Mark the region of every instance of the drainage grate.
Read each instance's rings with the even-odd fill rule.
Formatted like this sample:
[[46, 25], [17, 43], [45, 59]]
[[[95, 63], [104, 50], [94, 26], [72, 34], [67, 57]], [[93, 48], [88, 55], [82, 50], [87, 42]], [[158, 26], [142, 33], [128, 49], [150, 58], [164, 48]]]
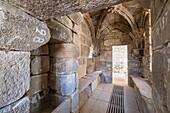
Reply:
[[109, 105], [107, 109], [107, 112], [105, 113], [125, 113], [124, 106], [124, 87], [116, 85], [114, 85], [111, 97], [110, 98]]

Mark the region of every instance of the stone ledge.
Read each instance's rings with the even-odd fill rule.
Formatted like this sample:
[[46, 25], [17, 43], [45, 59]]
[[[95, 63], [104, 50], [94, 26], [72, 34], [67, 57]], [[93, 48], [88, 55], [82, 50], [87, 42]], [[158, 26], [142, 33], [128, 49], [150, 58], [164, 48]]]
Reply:
[[153, 104], [152, 91], [152, 87], [148, 84], [146, 79], [138, 77], [131, 76], [134, 83], [134, 90], [136, 94], [136, 97], [138, 105], [140, 105], [139, 108], [142, 113], [154, 113]]
[[151, 86], [147, 83], [146, 79], [145, 79], [138, 77], [131, 76], [135, 86], [137, 87], [142, 96], [143, 96], [149, 99], [152, 99], [152, 90]]
[[98, 78], [102, 72], [103, 71], [95, 71], [95, 72], [88, 74], [80, 79], [79, 80], [79, 93], [80, 93], [84, 90], [91, 84], [93, 84], [94, 81], [98, 79]]

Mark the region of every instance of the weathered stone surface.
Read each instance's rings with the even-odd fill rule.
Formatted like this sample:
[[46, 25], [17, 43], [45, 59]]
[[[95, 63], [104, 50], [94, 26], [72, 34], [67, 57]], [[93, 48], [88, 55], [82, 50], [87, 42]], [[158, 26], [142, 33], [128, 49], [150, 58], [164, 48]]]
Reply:
[[0, 16], [1, 20], [0, 27], [1, 34], [0, 43], [0, 48], [3, 49], [10, 50], [8, 49], [15, 50], [32, 50], [37, 48], [43, 45], [49, 41], [50, 37], [50, 33], [48, 27], [42, 22], [37, 19], [32, 17], [26, 13], [19, 9], [9, 5], [0, 2], [0, 9], [1, 7]]
[[32, 76], [31, 75], [31, 79], [30, 86], [29, 95], [33, 95], [37, 93], [46, 89], [48, 89], [48, 74], [40, 74], [42, 75]]
[[81, 1], [77, 0], [62, 1], [56, 0], [58, 1], [49, 0], [36, 0], [32, 1], [22, 0], [14, 1], [16, 0], [2, 0], [4, 1], [15, 6], [20, 7], [31, 14], [36, 16], [41, 19], [48, 20], [46, 19], [57, 17], [58, 15], [62, 16], [61, 15], [71, 14], [80, 11], [84, 12], [89, 10], [92, 9], [101, 9], [106, 7], [107, 6], [111, 6], [117, 4], [121, 2], [130, 1], [128, 0], [113, 0], [109, 1], [105, 0], [101, 1], [95, 1], [85, 0], [87, 1], [79, 0]]
[[81, 56], [86, 57], [88, 57], [90, 52], [90, 48], [86, 46], [82, 45], [81, 46]]
[[75, 13], [68, 15], [71, 20], [76, 24], [80, 24], [83, 20], [83, 16], [82, 13], [78, 12], [79, 13]]
[[105, 52], [101, 52], [100, 59], [100, 61], [112, 61], [112, 51], [103, 51]]
[[30, 85], [29, 83], [30, 81], [30, 52], [25, 52], [9, 51], [11, 52], [0, 51], [0, 88], [0, 108], [4, 107], [4, 106], [8, 105], [22, 97], [29, 89]]
[[79, 90], [76, 90], [71, 96], [71, 112], [75, 112], [78, 107], [79, 103]]
[[90, 86], [86, 87], [79, 95], [79, 107], [81, 108], [90, 96], [92, 93]]
[[[69, 110], [70, 112], [70, 100], [69, 98], [64, 97], [54, 94], [49, 94], [47, 95], [36, 103], [31, 103], [31, 108], [30, 112], [33, 113], [65, 113], [64, 110], [65, 111]], [[59, 111], [63, 111], [63, 112], [59, 112]], [[68, 105], [69, 103], [69, 106], [66, 105]]]
[[77, 45], [81, 44], [80, 43], [80, 39], [78, 34], [73, 33], [73, 43]]
[[5, 108], [0, 109], [0, 113], [29, 113], [30, 109], [30, 107], [29, 98], [27, 97], [25, 97], [9, 105], [4, 107]]
[[73, 24], [71, 20], [66, 16], [62, 16], [60, 17], [56, 17], [55, 19], [60, 22], [67, 27], [71, 29], [73, 28]]
[[75, 83], [76, 81], [75, 74], [71, 74], [65, 75], [67, 74], [62, 75], [54, 74], [50, 74], [50, 81], [49, 85], [50, 83], [50, 88], [54, 89], [55, 91], [56, 89], [57, 94], [64, 95], [62, 96], [66, 95], [70, 95], [74, 92], [76, 87], [76, 83]]
[[49, 54], [49, 50], [48, 45], [49, 44], [44, 45], [35, 50], [31, 51], [31, 55], [38, 55], [36, 56], [41, 55], [48, 55]]
[[51, 64], [50, 68], [50, 72], [54, 73], [63, 74], [67, 74], [76, 72], [78, 68], [78, 62], [76, 58], [51, 58], [50, 60]]
[[31, 72], [33, 75], [45, 73], [49, 71], [49, 56], [37, 56], [33, 57], [33, 58], [31, 62]]
[[51, 112], [53, 113], [70, 113], [70, 105], [71, 107], [70, 103], [70, 99], [67, 99], [59, 105], [56, 109]]
[[112, 71], [104, 71], [103, 73], [102, 71], [101, 78], [101, 82], [108, 83], [112, 83]]
[[[29, 95], [30, 103], [33, 104], [38, 103], [38, 101], [42, 99], [49, 93], [47, 88], [46, 90], [44, 90], [34, 94], [35, 95], [27, 94]], [[31, 95], [31, 96], [30, 97], [30, 95]]]
[[74, 32], [79, 35], [80, 33], [80, 25], [74, 24], [73, 27], [72, 31], [73, 29], [73, 33]]
[[68, 28], [66, 27], [62, 24], [55, 20], [51, 19], [52, 20], [48, 21], [48, 24], [47, 22], [49, 29], [50, 27], [51, 36], [50, 43], [54, 43], [65, 42], [71, 42], [72, 40], [72, 31]]
[[54, 45], [50, 45], [50, 56], [60, 58], [74, 57], [78, 57], [79, 53], [79, 49], [78, 49], [77, 45], [73, 44], [56, 44]]

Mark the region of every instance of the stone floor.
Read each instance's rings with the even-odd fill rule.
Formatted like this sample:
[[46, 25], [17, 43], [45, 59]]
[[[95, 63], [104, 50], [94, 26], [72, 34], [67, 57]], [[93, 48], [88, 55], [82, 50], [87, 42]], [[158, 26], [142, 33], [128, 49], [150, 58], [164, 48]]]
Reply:
[[110, 82], [109, 84], [101, 83], [94, 91], [92, 95], [83, 106], [80, 110], [80, 113], [106, 113], [109, 101], [111, 95], [112, 89], [115, 84], [118, 85], [120, 85], [124, 87], [124, 101], [125, 113], [140, 113], [138, 109], [137, 102], [136, 104], [135, 94], [133, 90], [133, 88], [127, 86], [126, 81], [121, 80], [123, 79], [117, 78], [113, 78], [113, 83], [111, 84]]

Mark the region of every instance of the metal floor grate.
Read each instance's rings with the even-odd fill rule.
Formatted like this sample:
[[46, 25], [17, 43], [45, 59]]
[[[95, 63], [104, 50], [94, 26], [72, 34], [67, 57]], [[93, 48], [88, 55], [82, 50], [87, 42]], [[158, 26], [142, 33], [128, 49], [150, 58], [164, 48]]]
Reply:
[[107, 112], [105, 113], [125, 113], [124, 106], [124, 87], [116, 85], [114, 85], [111, 97], [110, 98], [109, 105], [107, 109]]

